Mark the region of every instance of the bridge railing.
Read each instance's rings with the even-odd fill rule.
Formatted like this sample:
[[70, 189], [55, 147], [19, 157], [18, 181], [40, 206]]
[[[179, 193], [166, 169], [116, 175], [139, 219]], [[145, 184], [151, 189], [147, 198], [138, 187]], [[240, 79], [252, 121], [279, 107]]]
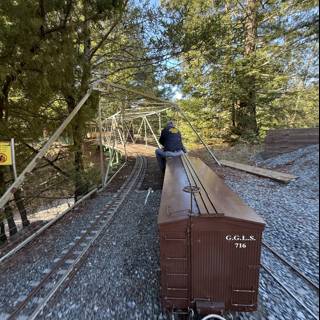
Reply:
[[[18, 231], [31, 224], [26, 230], [31, 233], [42, 225], [56, 218], [70, 208], [78, 201], [101, 186], [106, 173], [110, 152], [99, 144], [100, 129], [97, 119], [98, 111], [92, 112], [92, 116], [87, 121], [81, 122], [82, 127], [80, 129], [77, 117], [79, 110], [86, 107], [87, 101], [91, 94], [91, 90], [84, 96], [75, 109], [59, 127], [50, 134], [44, 124], [39, 130], [45, 134], [38, 139], [16, 139], [16, 152], [18, 176], [15, 180], [11, 167], [1, 167], [7, 188], [4, 193], [0, 188], [0, 245], [9, 240], [14, 242], [17, 237]], [[112, 175], [124, 160], [117, 154], [113, 166], [108, 169], [108, 176]], [[92, 132], [96, 133], [93, 139], [89, 139]]]

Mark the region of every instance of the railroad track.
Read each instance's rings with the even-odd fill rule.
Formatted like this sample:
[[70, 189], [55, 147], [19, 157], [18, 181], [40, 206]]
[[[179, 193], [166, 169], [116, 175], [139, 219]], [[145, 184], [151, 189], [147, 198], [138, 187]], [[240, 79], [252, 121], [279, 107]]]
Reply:
[[134, 167], [130, 175], [120, 189], [106, 205], [104, 209], [98, 212], [94, 220], [90, 221], [90, 225], [75, 238], [75, 242], [63, 255], [45, 275], [40, 282], [35, 285], [24, 299], [18, 303], [7, 318], [7, 320], [20, 319], [35, 319], [43, 312], [44, 308], [60, 294], [61, 294], [71, 280], [81, 267], [90, 253], [92, 248], [97, 240], [109, 226], [113, 218], [130, 192], [141, 185], [144, 175], [146, 166], [146, 162], [145, 158], [138, 156]]
[[[296, 303], [301, 306], [312, 319], [319, 319], [318, 313], [319, 307], [319, 286], [303, 273], [295, 266], [288, 261], [281, 255], [273, 249], [270, 245], [263, 243], [263, 247], [266, 249], [266, 253], [270, 256], [268, 258], [270, 262], [272, 257], [272, 266], [268, 266], [263, 262], [262, 267], [266, 272], [279, 286], [285, 293], [295, 300]], [[281, 264], [282, 272], [278, 269]]]

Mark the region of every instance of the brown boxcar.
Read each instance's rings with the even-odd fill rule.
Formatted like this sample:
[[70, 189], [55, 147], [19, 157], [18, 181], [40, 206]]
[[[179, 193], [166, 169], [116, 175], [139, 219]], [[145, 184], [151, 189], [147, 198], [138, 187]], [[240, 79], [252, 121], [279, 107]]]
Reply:
[[228, 311], [253, 311], [257, 309], [262, 232], [265, 226], [264, 220], [250, 208], [232, 191], [225, 184], [214, 172], [199, 159], [184, 156], [180, 158], [168, 159], [162, 194], [158, 223], [160, 235], [161, 298], [163, 307], [168, 310], [187, 310], [190, 306], [203, 315]]

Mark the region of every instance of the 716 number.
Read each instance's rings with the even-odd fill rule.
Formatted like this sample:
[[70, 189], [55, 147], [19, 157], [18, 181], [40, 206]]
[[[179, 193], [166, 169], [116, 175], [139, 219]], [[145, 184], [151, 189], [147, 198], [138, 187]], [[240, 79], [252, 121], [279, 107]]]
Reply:
[[246, 244], [244, 243], [235, 243], [235, 247], [241, 249], [242, 249], [246, 248]]

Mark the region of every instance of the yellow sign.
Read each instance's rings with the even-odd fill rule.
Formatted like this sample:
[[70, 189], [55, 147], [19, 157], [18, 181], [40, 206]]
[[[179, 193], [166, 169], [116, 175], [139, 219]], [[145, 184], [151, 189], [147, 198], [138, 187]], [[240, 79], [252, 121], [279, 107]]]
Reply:
[[10, 142], [1, 142], [0, 140], [0, 167], [1, 165], [5, 166], [12, 165], [11, 147]]

